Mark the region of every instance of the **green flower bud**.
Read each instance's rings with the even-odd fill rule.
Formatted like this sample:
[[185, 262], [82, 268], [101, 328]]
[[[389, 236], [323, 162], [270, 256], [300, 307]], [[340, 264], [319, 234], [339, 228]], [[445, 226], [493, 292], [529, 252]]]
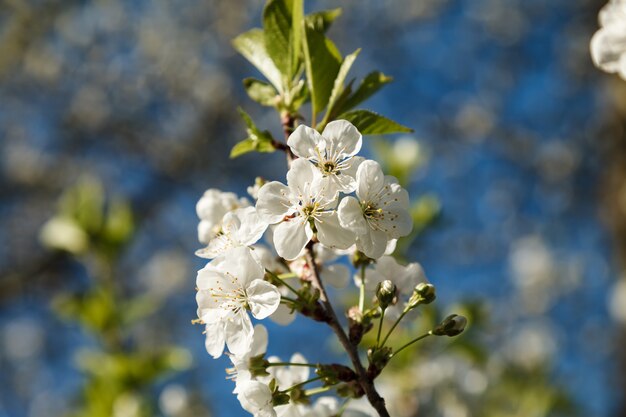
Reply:
[[427, 283], [419, 283], [415, 288], [408, 302], [407, 308], [410, 310], [415, 308], [421, 304], [428, 304], [433, 302], [436, 298], [436, 291], [434, 285]]
[[396, 285], [392, 281], [388, 280], [383, 281], [378, 283], [376, 289], [376, 296], [378, 300], [380, 306], [383, 310], [387, 308], [393, 301], [396, 295]]
[[452, 314], [445, 318], [436, 328], [432, 330], [432, 334], [438, 336], [447, 336], [452, 337], [458, 335], [463, 332], [467, 324], [467, 319], [463, 316]]

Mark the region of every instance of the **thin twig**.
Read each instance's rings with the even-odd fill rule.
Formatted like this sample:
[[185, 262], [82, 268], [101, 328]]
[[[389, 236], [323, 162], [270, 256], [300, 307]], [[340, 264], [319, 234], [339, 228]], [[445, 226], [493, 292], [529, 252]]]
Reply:
[[321, 281], [319, 277], [319, 272], [316, 264], [311, 242], [306, 247], [305, 255], [312, 274], [312, 282], [320, 290], [320, 298], [330, 318], [328, 323], [336, 334], [340, 342], [348, 354], [357, 374], [357, 381], [364, 391], [370, 403], [379, 414], [380, 417], [390, 417], [385, 405], [385, 401], [376, 390], [372, 380], [369, 379], [365, 370], [360, 360], [357, 349], [349, 340], [338, 319]]

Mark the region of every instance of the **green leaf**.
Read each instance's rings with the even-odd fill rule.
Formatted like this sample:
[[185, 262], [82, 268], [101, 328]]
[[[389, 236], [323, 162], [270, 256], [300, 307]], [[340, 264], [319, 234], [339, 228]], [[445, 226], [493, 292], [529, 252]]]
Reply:
[[266, 153], [275, 152], [274, 141], [271, 135], [268, 131], [262, 131], [258, 129], [251, 118], [243, 109], [239, 108], [239, 112], [247, 126], [247, 131], [248, 137], [234, 146], [231, 151], [230, 158], [235, 158], [246, 153], [254, 151]]
[[278, 93], [274, 87], [270, 84], [253, 78], [245, 78], [243, 81], [244, 86], [249, 97], [255, 101], [265, 106], [275, 106], [278, 102]]
[[350, 110], [370, 97], [385, 85], [393, 81], [393, 78], [378, 71], [374, 71], [367, 75], [361, 82], [355, 93], [346, 98], [345, 101], [339, 101], [336, 107], [338, 112], [344, 112]]
[[337, 117], [337, 119], [344, 119], [350, 121], [363, 135], [374, 134], [382, 134], [395, 133], [412, 132], [413, 130], [381, 115], [368, 110], [354, 110], [342, 114]]
[[291, 75], [295, 75], [300, 65], [302, 52], [302, 45], [303, 29], [302, 22], [304, 19], [304, 0], [293, 0], [292, 19], [292, 30], [290, 42]]
[[350, 69], [357, 57], [360, 52], [360, 49], [358, 49], [353, 53], [346, 56], [341, 64], [341, 65], [334, 83], [333, 88], [329, 100], [326, 113], [320, 127], [321, 127], [327, 123], [332, 115], [334, 106], [338, 99], [342, 94], [344, 90], [344, 83], [348, 73]]
[[240, 35], [233, 40], [233, 47], [260, 71], [276, 88], [280, 92], [282, 92], [282, 80], [280, 72], [266, 49], [263, 30], [259, 29], [253, 29]]
[[288, 78], [291, 72], [290, 51], [290, 41], [292, 21], [292, 0], [269, 0], [266, 5], [263, 12], [264, 41], [268, 53], [271, 58], [280, 72]]
[[313, 13], [306, 16], [305, 19], [308, 26], [312, 27], [315, 31], [325, 33], [334, 21], [340, 16], [342, 12], [341, 8], [335, 8], [337, 9], [326, 10]]
[[321, 112], [326, 106], [330, 97], [333, 88], [334, 82], [337, 77], [342, 59], [335, 45], [321, 33], [306, 25], [303, 40], [303, 49], [305, 61], [305, 66], [307, 78], [313, 109], [313, 115]]

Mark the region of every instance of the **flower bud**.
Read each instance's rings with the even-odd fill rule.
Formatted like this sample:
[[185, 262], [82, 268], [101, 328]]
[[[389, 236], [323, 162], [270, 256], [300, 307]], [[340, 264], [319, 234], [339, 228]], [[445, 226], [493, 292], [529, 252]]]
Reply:
[[458, 335], [463, 332], [467, 324], [467, 319], [463, 316], [452, 314], [445, 318], [436, 328], [432, 330], [432, 334], [437, 336], [441, 336], [445, 335], [450, 337]]
[[408, 302], [407, 308], [410, 310], [416, 307], [421, 304], [428, 304], [432, 302], [436, 299], [436, 291], [434, 285], [427, 283], [419, 283], [415, 288]]
[[383, 281], [378, 283], [376, 289], [376, 296], [378, 300], [380, 306], [383, 310], [387, 308], [388, 305], [392, 303], [396, 295], [396, 285], [392, 281], [388, 280]]

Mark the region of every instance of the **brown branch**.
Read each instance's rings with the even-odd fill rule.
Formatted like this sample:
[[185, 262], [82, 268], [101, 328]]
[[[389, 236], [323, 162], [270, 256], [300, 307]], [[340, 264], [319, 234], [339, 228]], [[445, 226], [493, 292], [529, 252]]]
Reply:
[[325, 308], [330, 319], [328, 323], [335, 333], [348, 354], [357, 374], [357, 381], [365, 393], [370, 403], [376, 410], [380, 417], [390, 417], [385, 405], [385, 401], [376, 390], [372, 379], [369, 378], [359, 358], [357, 347], [350, 342], [346, 334], [339, 321], [325, 290], [322, 282], [320, 278], [313, 251], [313, 242], [309, 242], [306, 248], [306, 259], [311, 271], [312, 282], [320, 290], [320, 298]]

